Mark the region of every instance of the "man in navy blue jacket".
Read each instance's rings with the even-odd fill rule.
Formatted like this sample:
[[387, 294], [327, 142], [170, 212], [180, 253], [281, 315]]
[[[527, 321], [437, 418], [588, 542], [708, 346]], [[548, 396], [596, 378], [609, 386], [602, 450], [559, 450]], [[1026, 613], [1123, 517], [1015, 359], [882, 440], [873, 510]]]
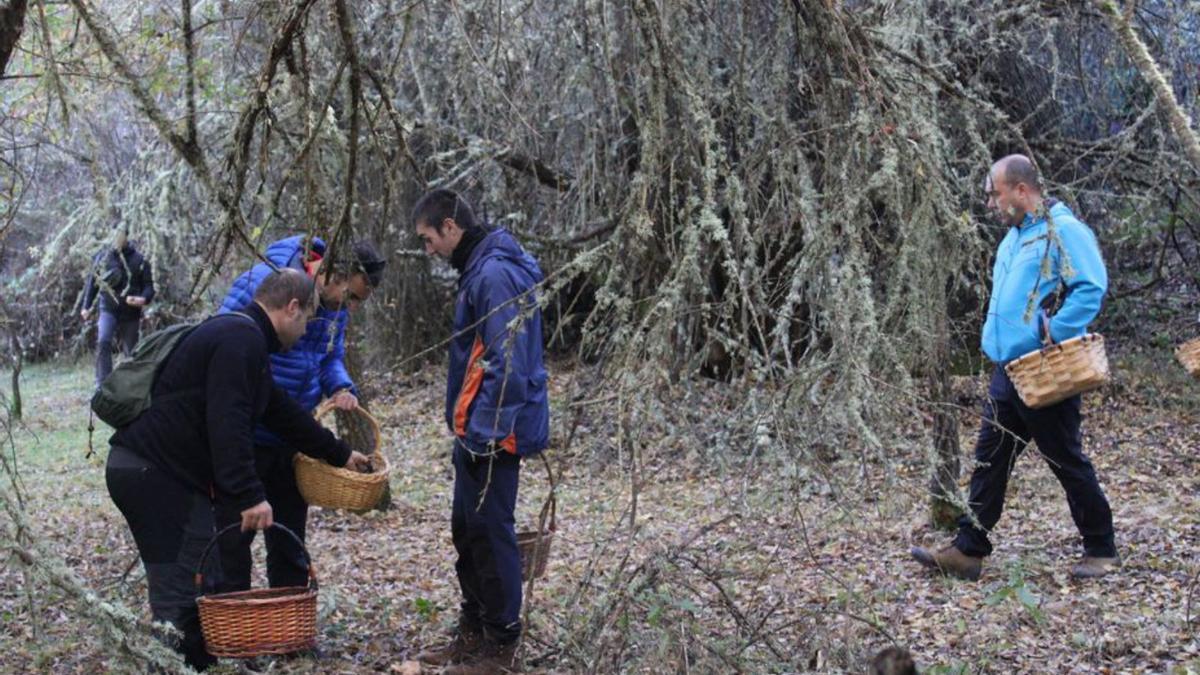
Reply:
[[[320, 239], [294, 236], [274, 242], [266, 248], [265, 257], [280, 268], [300, 269], [315, 281], [320, 302], [304, 334], [290, 351], [271, 355], [271, 369], [275, 383], [304, 410], [312, 412], [323, 397], [330, 397], [340, 409], [351, 410], [357, 407], [357, 390], [344, 365], [344, 335], [350, 311], [366, 300], [381, 279], [385, 262], [371, 243], [362, 240], [353, 246], [353, 255], [345, 257], [346, 262], [335, 265], [327, 278], [326, 243]], [[275, 519], [305, 539], [308, 506], [296, 486], [292, 460], [296, 449], [261, 426], [255, 430], [256, 468], [275, 511]], [[308, 580], [303, 556], [292, 541], [277, 531], [266, 532], [268, 580], [272, 587], [303, 585]], [[250, 546], [255, 532], [248, 532], [240, 538], [227, 537], [220, 543], [225, 586], [224, 591], [249, 589], [251, 568]], [[234, 312], [248, 306], [258, 285], [273, 271], [267, 263], [259, 263], [235, 280], [219, 312]], [[218, 514], [222, 524], [236, 520], [236, 513]]]
[[129, 357], [138, 342], [139, 325], [143, 309], [154, 299], [155, 289], [151, 265], [129, 240], [127, 230], [123, 228], [115, 233], [112, 247], [99, 252], [93, 259], [86, 282], [80, 315], [85, 322], [91, 319], [95, 305], [99, 304], [95, 381], [97, 388], [113, 369], [113, 344], [115, 339], [124, 354]]
[[452, 452], [455, 474], [451, 527], [457, 555], [456, 570], [462, 594], [458, 631], [453, 641], [445, 647], [420, 653], [418, 659], [430, 665], [451, 665], [443, 672], [456, 675], [512, 671], [521, 630], [521, 564], [516, 540], [514, 515], [521, 457], [543, 451], [549, 440], [549, 412], [543, 356], [542, 325], [536, 290], [543, 277], [536, 261], [503, 229], [489, 231], [476, 222], [470, 206], [454, 192], [440, 188], [424, 195], [413, 209], [413, 222], [428, 254], [446, 257], [459, 274], [450, 352], [445, 415], [447, 426], [455, 438]]

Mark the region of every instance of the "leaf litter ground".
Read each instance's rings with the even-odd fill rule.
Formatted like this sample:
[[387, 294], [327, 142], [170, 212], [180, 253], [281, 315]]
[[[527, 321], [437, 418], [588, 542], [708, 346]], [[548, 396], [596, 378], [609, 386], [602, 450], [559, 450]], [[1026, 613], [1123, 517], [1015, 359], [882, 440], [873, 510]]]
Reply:
[[[862, 671], [871, 654], [890, 643], [908, 647], [925, 672], [1200, 672], [1200, 647], [1196, 639], [1200, 537], [1199, 423], [1194, 411], [1164, 411], [1134, 396], [1088, 395], [1084, 440], [1113, 506], [1124, 568], [1111, 578], [1080, 584], [1067, 575], [1080, 550], [1063, 493], [1042, 459], [1030, 451], [1018, 460], [992, 556], [978, 585], [932, 577], [907, 558], [910, 545], [941, 545], [948, 537], [926, 524], [926, 460], [915, 454], [883, 462], [834, 457], [820, 470], [777, 459], [740, 460], [737, 447], [719, 448], [725, 392], [719, 384], [702, 384], [690, 393], [678, 420], [650, 424], [644, 436], [635, 531], [630, 529], [630, 457], [616, 448], [614, 414], [602, 397], [581, 412], [573, 446], [553, 459], [563, 478], [559, 491], [559, 527], [547, 576], [533, 587], [526, 658], [533, 671]], [[321, 582], [320, 657], [258, 659], [260, 671], [305, 673], [416, 672], [410, 658], [423, 647], [440, 643], [455, 619], [457, 595], [449, 530], [451, 467], [442, 419], [442, 377], [433, 370], [406, 377], [376, 378], [374, 411], [384, 424], [384, 449], [393, 463], [393, 509], [361, 515], [315, 509], [310, 514], [309, 545]], [[104, 597], [146, 611], [144, 578], [125, 524], [105, 492], [102, 465], [84, 459], [81, 415], [86, 403], [83, 371], [54, 370], [33, 385], [18, 450], [30, 513], [70, 566]], [[0, 572], [0, 672], [95, 672], [111, 667], [73, 615], [48, 591], [35, 594], [33, 618], [19, 569], [7, 562]], [[540, 463], [527, 462], [523, 471], [517, 528], [531, 527], [548, 489]], [[553, 387], [556, 445], [565, 439], [569, 382], [586, 375], [559, 368]], [[961, 423], [964, 453], [972, 446], [977, 413], [965, 410]], [[242, 664], [227, 660], [217, 672], [239, 672]], [[256, 584], [262, 584], [261, 545], [257, 544]], [[959, 385], [978, 393], [978, 381]]]

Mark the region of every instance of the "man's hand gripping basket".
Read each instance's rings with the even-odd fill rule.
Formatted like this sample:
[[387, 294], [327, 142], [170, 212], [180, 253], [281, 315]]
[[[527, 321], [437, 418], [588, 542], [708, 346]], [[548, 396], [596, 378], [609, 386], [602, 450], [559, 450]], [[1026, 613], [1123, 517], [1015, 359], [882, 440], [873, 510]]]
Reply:
[[[293, 462], [297, 485], [302, 496], [308, 504], [328, 508], [362, 511], [370, 509], [378, 504], [387, 485], [390, 467], [380, 448], [381, 435], [379, 422], [362, 407], [357, 407], [354, 412], [364, 417], [371, 424], [373, 435], [373, 452], [369, 455], [373, 469], [371, 473], [363, 473], [350, 469], [332, 466], [325, 462], [296, 452]], [[315, 417], [322, 418], [335, 409], [331, 402], [327, 400], [315, 411]]]

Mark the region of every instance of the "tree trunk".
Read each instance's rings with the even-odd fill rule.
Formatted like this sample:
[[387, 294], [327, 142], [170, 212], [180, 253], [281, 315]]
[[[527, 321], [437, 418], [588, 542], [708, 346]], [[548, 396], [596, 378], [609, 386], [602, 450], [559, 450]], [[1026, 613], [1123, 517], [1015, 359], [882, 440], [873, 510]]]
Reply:
[[1168, 125], [1196, 170], [1200, 173], [1200, 140], [1190, 126], [1190, 120], [1179, 104], [1174, 92], [1141, 39], [1137, 35], [1130, 20], [1112, 0], [1093, 0], [1110, 27], [1117, 36], [1127, 55], [1153, 90], [1159, 107], [1167, 117]]
[[14, 334], [10, 336], [10, 346], [12, 354], [13, 366], [11, 377], [11, 404], [10, 408], [11, 418], [14, 422], [18, 422], [22, 419], [23, 409], [20, 387], [20, 377], [23, 365], [23, 354], [22, 345], [19, 338]]
[[938, 328], [938, 351], [940, 356], [931, 379], [934, 408], [933, 437], [936, 463], [930, 480], [931, 512], [931, 523], [935, 528], [949, 530], [954, 528], [961, 513], [957, 484], [961, 469], [958, 419], [955, 413], [953, 394], [950, 381], [949, 337], [946, 319], [942, 319]]
[[21, 35], [24, 23], [24, 17], [26, 12], [27, 0], [12, 0], [0, 4], [0, 76], [5, 73], [7, 65]]

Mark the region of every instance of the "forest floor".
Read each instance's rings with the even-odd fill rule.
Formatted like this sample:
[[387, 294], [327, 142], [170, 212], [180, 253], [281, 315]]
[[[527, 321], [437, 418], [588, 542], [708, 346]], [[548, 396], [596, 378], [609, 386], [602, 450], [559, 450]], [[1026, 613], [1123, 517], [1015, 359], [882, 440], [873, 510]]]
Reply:
[[[1067, 573], [1080, 551], [1063, 492], [1037, 453], [1025, 453], [1017, 463], [1003, 516], [981, 581], [969, 583], [934, 577], [913, 564], [906, 551], [914, 544], [940, 545], [948, 536], [927, 526], [926, 457], [897, 455], [886, 462], [834, 454], [812, 465], [767, 455], [751, 459], [739, 448], [696, 447], [665, 432], [642, 454], [636, 510], [631, 514], [629, 458], [613, 448], [613, 428], [602, 397], [571, 403], [567, 386], [578, 373], [557, 367], [552, 391], [555, 410], [583, 409], [573, 446], [552, 457], [560, 476], [557, 536], [548, 572], [532, 589], [525, 656], [531, 670], [543, 672], [765, 672], [862, 671], [873, 653], [893, 643], [909, 648], [923, 673], [1200, 672], [1198, 573], [1200, 569], [1200, 416], [1195, 405], [1163, 408], [1150, 385], [1131, 380], [1085, 399], [1085, 442], [1112, 504], [1124, 566], [1118, 575], [1077, 583]], [[416, 672], [408, 661], [420, 648], [439, 643], [455, 617], [457, 595], [449, 530], [451, 468], [441, 415], [443, 375], [432, 369], [411, 376], [374, 379], [374, 411], [384, 424], [384, 449], [392, 463], [393, 509], [362, 515], [313, 509], [308, 544], [322, 583], [321, 658], [258, 659], [259, 672]], [[26, 416], [15, 443], [31, 515], [66, 560], [101, 596], [148, 614], [143, 576], [127, 527], [106, 493], [100, 459], [85, 459], [89, 368], [53, 363], [28, 369], [24, 388]], [[89, 629], [48, 595], [33, 598], [33, 618], [18, 570], [0, 565], [0, 672], [101, 672], [111, 665], [95, 645], [78, 637]], [[682, 425], [720, 424], [721, 384], [703, 384], [678, 402]], [[517, 524], [525, 528], [534, 520], [548, 489], [540, 461], [525, 463]], [[961, 416], [964, 456], [973, 445], [978, 406]], [[955, 385], [978, 399], [982, 381], [965, 377]], [[1200, 400], [1200, 384], [1177, 378], [1172, 386], [1193, 387], [1191, 401]], [[240, 663], [226, 660], [216, 672], [239, 673]], [[559, 420], [553, 434], [561, 446], [566, 426]], [[104, 456], [106, 433], [96, 433], [97, 451]]]

